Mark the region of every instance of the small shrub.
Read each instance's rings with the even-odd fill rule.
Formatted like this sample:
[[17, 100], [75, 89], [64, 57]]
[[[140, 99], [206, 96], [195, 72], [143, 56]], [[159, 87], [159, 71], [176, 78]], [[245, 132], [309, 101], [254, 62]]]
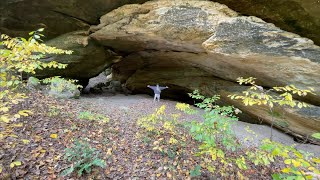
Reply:
[[59, 115], [61, 111], [58, 107], [52, 106], [50, 106], [47, 114], [48, 114], [49, 117], [54, 117]]
[[0, 46], [2, 46], [0, 49], [0, 122], [9, 123], [10, 120], [19, 118], [22, 115], [18, 114], [13, 114], [11, 111], [13, 107], [23, 101], [27, 98], [26, 94], [19, 91], [24, 87], [22, 73], [35, 74], [37, 69], [52, 68], [56, 68], [63, 69], [68, 65], [59, 63], [55, 61], [45, 62], [40, 61], [40, 59], [45, 57], [48, 54], [71, 54], [72, 51], [63, 50], [48, 46], [42, 43], [40, 43], [42, 34], [41, 33], [44, 29], [42, 28], [29, 34], [31, 37], [27, 39], [23, 38], [12, 38], [4, 34], [0, 35]]
[[[216, 95], [212, 97], [208, 98], [200, 94], [196, 89], [193, 93], [189, 93], [189, 96], [196, 99], [200, 99], [203, 100], [195, 105], [200, 108], [204, 109], [206, 112], [204, 116], [204, 121], [202, 122], [196, 121], [192, 121], [188, 126], [190, 127], [190, 131], [195, 140], [205, 143], [204, 147], [213, 146], [210, 148], [216, 148], [216, 144], [221, 144], [228, 149], [236, 150], [236, 144], [234, 135], [233, 131], [231, 127], [232, 123], [239, 119], [233, 113], [237, 110], [232, 106], [220, 106], [216, 104], [216, 101], [220, 99], [220, 96]], [[182, 110], [185, 112], [187, 110]], [[216, 142], [219, 141], [219, 143]]]
[[311, 154], [296, 150], [294, 147], [285, 145], [268, 140], [270, 139], [265, 139], [260, 147], [262, 151], [268, 152], [268, 156], [271, 156], [273, 160], [276, 157], [280, 158], [281, 161], [284, 162], [285, 166], [286, 167], [282, 168], [280, 173], [276, 173], [272, 175], [273, 179], [311, 179], [320, 177], [320, 159], [313, 156]]
[[104, 168], [106, 167], [106, 165], [105, 161], [99, 158], [99, 153], [101, 153], [94, 148], [91, 148], [89, 144], [87, 142], [83, 142], [78, 140], [76, 140], [72, 147], [65, 150], [65, 159], [67, 159], [71, 164], [71, 166], [67, 169], [62, 172], [62, 176], [65, 176], [70, 174], [76, 170], [79, 177], [83, 175], [85, 173], [90, 173], [92, 169], [93, 166], [96, 166]]
[[176, 105], [176, 109], [184, 112], [187, 114], [191, 114], [189, 115], [193, 114], [196, 114], [197, 112], [197, 111], [191, 108], [189, 104], [181, 103], [177, 103]]
[[146, 139], [146, 134], [148, 139], [152, 139], [153, 141], [152, 146], [154, 151], [160, 152], [162, 156], [166, 156], [171, 159], [179, 158], [182, 153], [183, 152], [179, 152], [182, 148], [185, 143], [185, 137], [181, 134], [177, 128], [178, 124], [177, 120], [179, 116], [178, 114], [171, 114], [171, 117], [165, 113], [166, 106], [163, 105], [152, 114], [148, 116], [141, 118], [137, 121], [138, 126], [140, 127], [143, 132], [143, 138]]
[[[240, 77], [236, 80], [240, 85], [245, 84], [251, 85], [248, 89], [242, 92], [242, 94], [235, 94], [227, 96], [236, 100], [238, 99], [242, 101], [245, 106], [264, 105], [268, 107], [270, 112], [271, 118], [271, 135], [270, 137], [271, 141], [273, 136], [272, 132], [274, 123], [274, 117], [278, 116], [274, 109], [274, 106], [287, 107], [292, 107], [290, 108], [299, 107], [297, 108], [309, 107], [309, 105], [303, 102], [298, 102], [293, 99], [293, 95], [304, 96], [308, 94], [314, 94], [312, 88], [306, 89], [297, 89], [294, 85], [290, 85], [282, 87], [273, 87], [269, 89], [265, 89], [261, 86], [257, 85], [255, 81], [256, 78], [251, 77], [247, 78]], [[277, 92], [273, 94], [270, 92]]]
[[219, 95], [215, 95], [209, 98], [204, 96], [200, 94], [199, 90], [195, 90], [191, 93], [188, 93], [189, 96], [194, 99], [198, 100], [202, 101], [201, 102], [194, 104], [198, 107], [207, 111], [209, 111], [216, 108], [217, 107], [216, 102], [216, 101], [220, 99], [220, 97]]
[[[215, 162], [220, 162], [223, 167], [219, 172], [222, 177], [226, 174], [225, 169], [231, 164], [235, 164], [241, 169], [247, 169], [246, 162], [244, 157], [234, 158], [231, 152], [237, 150], [239, 146], [232, 129], [232, 124], [239, 119], [234, 115], [241, 111], [231, 106], [221, 106], [217, 105], [216, 101], [220, 99], [220, 95], [216, 95], [212, 97], [206, 97], [200, 94], [196, 89], [193, 93], [189, 93], [189, 96], [195, 99], [201, 100], [201, 102], [195, 103], [196, 106], [205, 110], [204, 118], [204, 122], [198, 121], [193, 121], [189, 123], [186, 123], [186, 127], [188, 127], [191, 135], [194, 139], [200, 143], [198, 151], [195, 155], [201, 157], [203, 165], [202, 167], [206, 169], [212, 173], [217, 173], [216, 171]], [[189, 106], [177, 104], [176, 108], [190, 115], [190, 110]], [[199, 167], [189, 172], [195, 175], [199, 175], [200, 171]]]
[[81, 119], [89, 120], [92, 121], [94, 120], [104, 122], [109, 122], [109, 118], [101, 114], [97, 114], [86, 111], [82, 111], [84, 112], [79, 112], [78, 118]]

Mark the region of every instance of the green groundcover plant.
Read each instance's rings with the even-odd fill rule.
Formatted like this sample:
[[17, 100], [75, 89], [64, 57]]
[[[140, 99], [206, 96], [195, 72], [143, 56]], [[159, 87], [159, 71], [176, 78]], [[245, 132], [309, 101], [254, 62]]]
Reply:
[[67, 159], [69, 163], [71, 163], [70, 167], [65, 170], [62, 172], [62, 176], [65, 176], [70, 174], [76, 171], [79, 177], [83, 175], [85, 173], [90, 173], [93, 167], [95, 166], [104, 168], [106, 165], [105, 161], [99, 158], [99, 154], [101, 153], [94, 148], [90, 147], [89, 143], [85, 141], [76, 140], [73, 145], [65, 150], [65, 159]]

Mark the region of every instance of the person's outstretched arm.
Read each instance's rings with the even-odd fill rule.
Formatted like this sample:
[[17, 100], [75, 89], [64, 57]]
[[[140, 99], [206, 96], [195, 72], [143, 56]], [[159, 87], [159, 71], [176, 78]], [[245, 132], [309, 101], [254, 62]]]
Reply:
[[169, 88], [168, 86], [164, 87], [159, 87], [160, 89], [161, 90]]
[[147, 85], [147, 87], [153, 90], [157, 89], [156, 88], [156, 86], [153, 86]]

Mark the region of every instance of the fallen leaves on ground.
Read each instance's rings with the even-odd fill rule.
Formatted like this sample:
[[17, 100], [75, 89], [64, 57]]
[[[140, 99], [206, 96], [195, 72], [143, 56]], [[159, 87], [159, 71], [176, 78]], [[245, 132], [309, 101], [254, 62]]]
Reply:
[[[197, 150], [197, 144], [190, 136], [186, 136], [186, 142], [185, 146], [177, 150], [177, 155], [170, 157], [166, 156], [155, 150], [152, 143], [157, 140], [151, 139], [145, 135], [141, 135], [141, 130], [136, 124], [138, 118], [152, 113], [163, 104], [167, 104], [169, 111], [175, 111], [174, 103], [165, 101], [158, 103], [153, 103], [151, 99], [142, 99], [132, 103], [119, 105], [112, 102], [108, 102], [107, 98], [102, 100], [96, 97], [90, 97], [79, 100], [60, 100], [45, 96], [39, 93], [33, 93], [25, 102], [16, 107], [17, 111], [20, 109], [26, 109], [31, 110], [18, 113], [22, 116], [15, 121], [7, 123], [1, 123], [0, 130], [0, 179], [68, 179], [60, 175], [62, 171], [70, 166], [63, 157], [65, 148], [70, 147], [75, 139], [85, 139], [94, 147], [101, 151], [101, 158], [105, 160], [107, 164], [106, 169], [98, 168], [94, 168], [91, 174], [86, 175], [80, 178], [83, 179], [190, 179], [190, 171], [196, 167], [202, 166], [200, 160], [193, 155]], [[244, 172], [246, 176], [256, 179], [270, 179], [271, 170], [259, 167], [256, 169], [251, 169]], [[87, 111], [104, 115], [110, 119], [110, 122], [92, 121], [78, 118], [79, 112]], [[209, 179], [213, 175], [205, 171], [195, 179]], [[238, 178], [236, 168], [230, 167], [229, 177]], [[192, 119], [194, 117], [190, 116], [181, 116], [182, 120]], [[76, 174], [73, 175], [75, 179], [79, 179]], [[219, 164], [216, 164], [216, 169], [220, 168]]]

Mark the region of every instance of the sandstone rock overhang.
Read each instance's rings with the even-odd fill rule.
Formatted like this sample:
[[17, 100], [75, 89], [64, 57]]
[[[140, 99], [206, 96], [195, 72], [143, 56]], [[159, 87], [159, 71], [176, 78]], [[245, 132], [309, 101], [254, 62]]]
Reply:
[[[90, 25], [97, 24], [100, 16], [116, 8], [129, 3], [142, 3], [148, 0], [78, 0], [74, 1], [56, 0], [0, 0], [0, 32], [8, 34], [12, 36], [20, 36], [25, 37], [29, 32], [45, 26], [47, 30], [46, 35], [50, 38], [73, 31], [80, 30], [86, 30]], [[251, 16], [255, 16], [261, 18], [267, 22], [272, 23], [281, 28], [287, 31], [296, 33], [302, 36], [312, 39], [316, 44], [320, 45], [320, 38], [319, 34], [320, 24], [320, 2], [316, 0], [266, 0], [262, 1], [252, 0], [215, 0], [215, 1], [226, 5], [232, 9], [244, 15]], [[184, 0], [187, 2], [190, 0]]]
[[[204, 94], [211, 95], [218, 93], [222, 95], [222, 101], [241, 106], [238, 102], [232, 101], [226, 97], [227, 94], [241, 91], [241, 87], [234, 83], [236, 78], [241, 76], [246, 77], [250, 76], [258, 78], [258, 83], [266, 87], [279, 86], [293, 84], [300, 88], [314, 87], [316, 95], [306, 97], [300, 100], [314, 104], [312, 112], [284, 109], [278, 109], [284, 115], [280, 117], [277, 127], [299, 136], [307, 136], [314, 132], [320, 131], [320, 119], [319, 115], [320, 109], [320, 48], [310, 40], [282, 30], [275, 26], [255, 17], [249, 17], [239, 16], [238, 13], [221, 4], [208, 1], [157, 1], [147, 2], [141, 5], [136, 4], [123, 6], [101, 17], [99, 25], [91, 28], [91, 38], [95, 39], [98, 43], [126, 55], [121, 62], [114, 65], [114, 74], [116, 78], [126, 83], [131, 90], [140, 92], [145, 90], [145, 85], [154, 82], [162, 83], [191, 90], [200, 88]], [[258, 117], [269, 123], [271, 119], [265, 107], [254, 108], [250, 107], [242, 107], [242, 110], [253, 117]]]
[[98, 24], [100, 16], [116, 8], [129, 3], [141, 3], [148, 0], [89, 0], [91, 1], [83, 0], [76, 0], [74, 1], [66, 0], [1, 0], [0, 2], [0, 32], [12, 36], [27, 37], [29, 32], [33, 31], [42, 27], [46, 28], [45, 34], [48, 39], [50, 39], [69, 32], [80, 30], [87, 30], [90, 25]]
[[57, 37], [51, 40], [46, 42], [47, 45], [64, 49], [71, 50], [74, 52], [70, 55], [47, 55], [47, 57], [42, 59], [42, 61], [51, 61], [53, 60], [67, 65], [66, 69], [45, 69], [36, 73], [37, 77], [45, 78], [46, 77], [59, 76], [81, 80], [84, 83], [88, 81], [88, 79], [97, 75], [102, 71], [111, 66], [118, 57], [111, 51], [98, 44], [88, 37], [87, 31], [75, 31]]

